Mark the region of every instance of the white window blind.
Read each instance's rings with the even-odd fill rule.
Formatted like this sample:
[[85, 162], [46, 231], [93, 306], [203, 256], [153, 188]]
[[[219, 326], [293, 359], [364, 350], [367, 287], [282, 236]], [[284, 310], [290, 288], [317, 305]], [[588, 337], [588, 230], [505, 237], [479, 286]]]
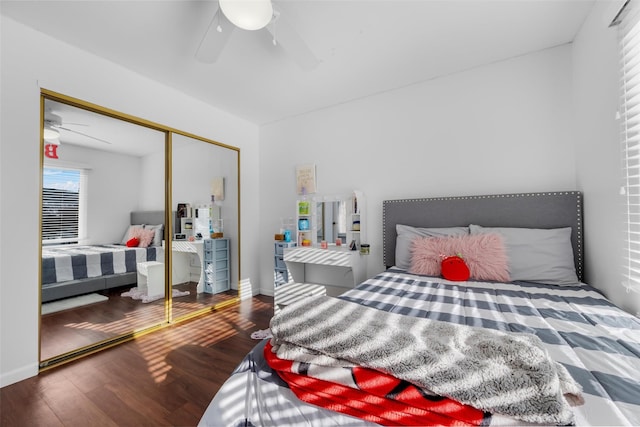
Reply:
[[621, 138], [623, 158], [623, 176], [625, 180], [623, 193], [626, 198], [626, 252], [623, 284], [629, 290], [634, 290], [640, 292], [640, 2], [636, 0], [629, 0], [619, 18], [619, 28], [621, 55]]
[[86, 185], [86, 174], [84, 170], [78, 169], [72, 169], [44, 166], [43, 171], [42, 216], [42, 244], [78, 243], [83, 235], [82, 227], [84, 212], [83, 206], [84, 192]]

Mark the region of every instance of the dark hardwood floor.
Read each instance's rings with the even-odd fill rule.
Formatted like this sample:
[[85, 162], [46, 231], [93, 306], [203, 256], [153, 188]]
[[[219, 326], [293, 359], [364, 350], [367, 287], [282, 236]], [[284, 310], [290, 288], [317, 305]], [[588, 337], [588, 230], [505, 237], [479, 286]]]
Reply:
[[44, 372], [37, 376], [0, 389], [0, 424], [4, 427], [27, 426], [195, 426], [214, 395], [246, 353], [259, 342], [250, 338], [251, 332], [267, 328], [273, 312], [273, 298], [260, 295], [233, 306], [138, 338], [129, 342]]

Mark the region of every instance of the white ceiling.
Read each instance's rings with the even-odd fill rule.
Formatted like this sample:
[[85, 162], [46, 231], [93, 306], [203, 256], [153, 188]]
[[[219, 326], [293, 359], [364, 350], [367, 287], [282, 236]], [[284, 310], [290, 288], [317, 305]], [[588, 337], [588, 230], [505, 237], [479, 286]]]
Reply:
[[50, 1], [1, 1], [2, 14], [58, 39], [105, 58], [257, 124], [263, 124], [331, 106], [508, 58], [571, 42], [591, 9], [593, 0], [274, 0], [274, 8], [281, 11], [281, 18], [294, 28], [320, 62], [313, 70], [304, 70], [290, 57], [282, 44], [274, 46], [268, 30], [248, 31], [235, 29], [216, 63], [208, 64], [195, 60], [196, 51], [218, 7], [217, 1], [172, 0], [168, 1]]

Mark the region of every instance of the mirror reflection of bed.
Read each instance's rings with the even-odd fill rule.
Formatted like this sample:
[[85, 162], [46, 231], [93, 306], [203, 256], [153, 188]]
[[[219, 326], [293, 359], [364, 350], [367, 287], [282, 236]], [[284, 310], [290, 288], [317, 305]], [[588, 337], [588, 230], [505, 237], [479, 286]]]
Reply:
[[[64, 217], [60, 204], [52, 207], [46, 203], [62, 193], [75, 210], [77, 229], [70, 232], [64, 220], [59, 222], [53, 234], [42, 246], [42, 301], [40, 359], [45, 367], [48, 360], [159, 324], [165, 320], [164, 276], [166, 236], [176, 230], [165, 230], [165, 132], [130, 123], [50, 99], [45, 99], [45, 126], [57, 130], [60, 136], [56, 141], [46, 140], [43, 170], [43, 236], [50, 224]], [[210, 201], [211, 177], [226, 176], [227, 201], [218, 201], [225, 223], [224, 237], [229, 247], [229, 283], [238, 284], [237, 250], [233, 239], [237, 239], [237, 151], [174, 133], [174, 171], [172, 183], [174, 200], [188, 200], [198, 204]], [[200, 273], [203, 251], [173, 251], [172, 320], [237, 297], [237, 287], [218, 293], [203, 292]], [[79, 171], [71, 192], [60, 188], [60, 179], [51, 181], [52, 174], [68, 171]], [[143, 235], [130, 236], [132, 226], [144, 231], [145, 245], [140, 245]], [[126, 244], [134, 237], [138, 237], [138, 246]], [[191, 243], [191, 247], [202, 248], [200, 241]], [[63, 255], [64, 248], [73, 250], [70, 256]], [[134, 134], [133, 138], [123, 141], [121, 136]], [[223, 164], [220, 170], [213, 170], [217, 163]], [[194, 160], [200, 159], [204, 164], [196, 165]]]
[[[86, 256], [79, 250], [67, 257], [58, 251], [78, 246], [120, 244], [130, 223], [130, 212], [148, 203], [144, 200], [156, 199], [157, 209], [164, 206], [164, 133], [91, 112], [46, 98], [45, 103], [45, 130], [52, 129], [59, 133], [59, 138], [45, 141], [43, 180], [43, 259], [42, 272], [41, 361], [161, 321], [164, 312], [148, 304], [134, 311], [130, 301], [122, 301], [118, 293], [136, 284], [136, 274], [123, 258], [104, 249], [104, 255], [95, 251], [88, 257], [91, 261], [108, 257], [112, 261], [107, 265], [86, 262]], [[79, 172], [79, 179], [60, 177], [62, 172]], [[51, 192], [68, 204], [56, 203]], [[144, 160], [156, 157], [157, 166]], [[55, 259], [48, 262], [46, 257], [54, 251]], [[54, 224], [51, 234], [47, 236], [51, 224]], [[84, 270], [80, 265], [85, 257]], [[77, 223], [77, 230], [69, 232]]]

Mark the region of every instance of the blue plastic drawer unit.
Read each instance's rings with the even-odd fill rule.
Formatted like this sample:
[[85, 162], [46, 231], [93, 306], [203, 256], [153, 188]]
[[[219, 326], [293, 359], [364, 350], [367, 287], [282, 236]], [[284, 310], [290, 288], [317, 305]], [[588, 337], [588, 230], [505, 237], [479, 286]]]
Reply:
[[203, 256], [204, 284], [204, 292], [214, 294], [226, 291], [230, 289], [229, 252], [229, 239], [223, 238], [218, 239], [204, 239]]
[[289, 282], [289, 273], [287, 269], [286, 265], [283, 259], [284, 249], [287, 248], [296, 247], [296, 242], [275, 241], [274, 260], [274, 286], [276, 287]]

